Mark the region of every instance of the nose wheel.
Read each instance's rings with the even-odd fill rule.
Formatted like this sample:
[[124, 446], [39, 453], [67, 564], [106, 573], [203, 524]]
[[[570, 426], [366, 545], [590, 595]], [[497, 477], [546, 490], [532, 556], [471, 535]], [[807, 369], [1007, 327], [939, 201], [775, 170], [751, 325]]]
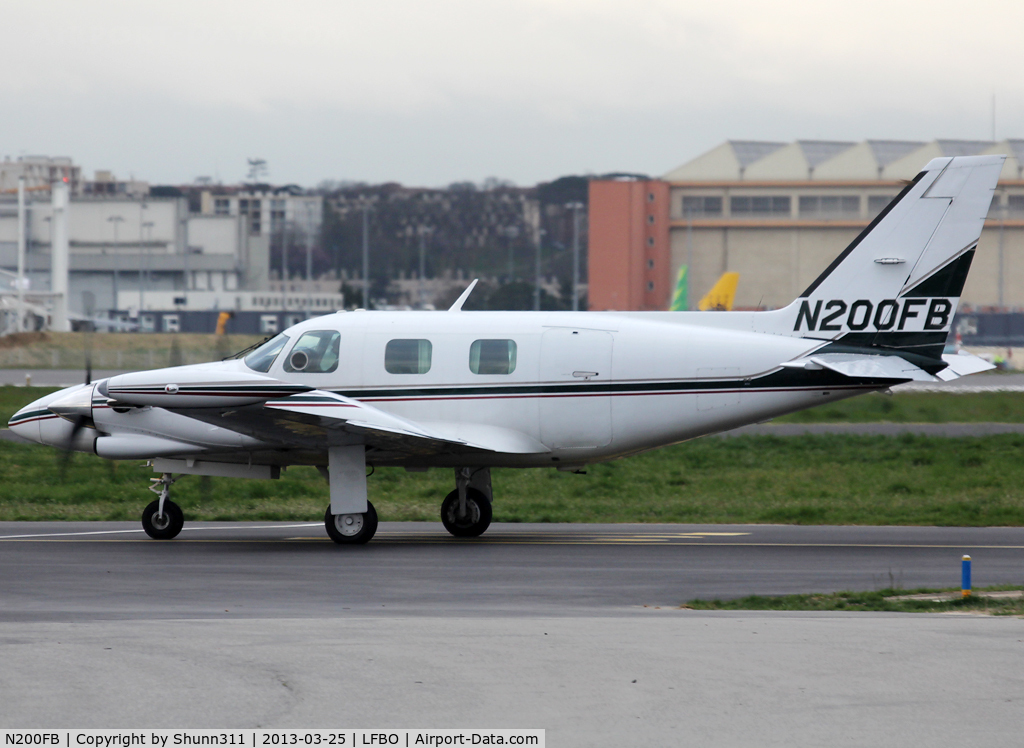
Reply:
[[169, 473], [165, 473], [158, 479], [151, 479], [152, 484], [149, 489], [160, 496], [145, 508], [142, 514], [142, 525], [145, 532], [152, 538], [160, 540], [168, 540], [177, 536], [183, 528], [184, 520], [182, 511], [178, 505], [169, 499], [170, 486], [177, 480]]
[[329, 505], [325, 514], [325, 526], [328, 534], [334, 542], [340, 545], [355, 545], [367, 543], [375, 534], [378, 524], [378, 516], [371, 502], [367, 501], [367, 513], [333, 515]]
[[[456, 472], [456, 489], [447, 495], [441, 506], [441, 520], [446, 530], [455, 537], [477, 537], [486, 531], [492, 521], [492, 510], [491, 503], [485, 493], [477, 488], [469, 486], [475, 474], [467, 468], [458, 468]], [[489, 488], [491, 480], [487, 471], [485, 485]]]

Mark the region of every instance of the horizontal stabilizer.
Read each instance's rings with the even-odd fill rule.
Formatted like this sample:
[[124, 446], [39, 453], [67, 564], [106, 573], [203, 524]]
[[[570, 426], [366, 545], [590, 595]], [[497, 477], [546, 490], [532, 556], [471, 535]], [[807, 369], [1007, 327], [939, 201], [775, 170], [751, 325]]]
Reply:
[[888, 379], [906, 381], [936, 381], [936, 377], [898, 356], [890, 355], [872, 355], [837, 353], [827, 353], [809, 356], [781, 364], [787, 368], [799, 368], [809, 370], [827, 369], [851, 378], [864, 379]]
[[945, 381], [949, 381], [964, 376], [994, 369], [995, 365], [977, 356], [961, 350], [957, 353], [942, 355], [943, 361], [947, 363], [947, 368], [939, 372], [936, 376]]

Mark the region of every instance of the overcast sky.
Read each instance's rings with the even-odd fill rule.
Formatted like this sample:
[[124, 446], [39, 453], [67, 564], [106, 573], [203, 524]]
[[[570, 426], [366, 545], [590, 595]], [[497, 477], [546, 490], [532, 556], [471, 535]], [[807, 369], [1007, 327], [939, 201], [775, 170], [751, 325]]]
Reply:
[[525, 185], [573, 173], [628, 171], [661, 174], [727, 139], [988, 139], [992, 133], [991, 100], [997, 96], [996, 137], [1024, 137], [1023, 2], [792, 1], [548, 0], [376, 0], [365, 2], [304, 0], [63, 2], [0, 0], [5, 32], [0, 51], [0, 157], [30, 154], [69, 155], [90, 175], [97, 168], [158, 183], [184, 183], [206, 175], [230, 184], [244, 178], [248, 156], [267, 159], [270, 182], [313, 185], [323, 179], [385, 181], [427, 186], [497, 176]]

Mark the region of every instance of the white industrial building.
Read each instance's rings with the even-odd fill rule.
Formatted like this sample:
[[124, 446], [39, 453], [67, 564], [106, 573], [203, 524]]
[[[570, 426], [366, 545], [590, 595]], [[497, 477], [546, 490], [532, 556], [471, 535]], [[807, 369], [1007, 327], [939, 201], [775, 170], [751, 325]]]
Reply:
[[0, 307], [12, 304], [18, 269], [18, 178], [25, 179], [24, 279], [21, 290], [41, 304], [51, 304], [53, 231], [52, 183], [66, 185], [70, 194], [67, 215], [68, 249], [68, 286], [65, 301], [72, 320], [111, 316], [138, 319], [140, 312], [167, 310], [189, 312], [204, 309], [263, 311], [277, 304], [280, 311], [337, 309], [341, 304], [341, 296], [335, 292], [293, 297], [270, 293], [234, 293], [244, 291], [267, 292], [270, 279], [270, 246], [286, 232], [299, 233], [307, 240], [319, 232], [322, 219], [322, 197], [301, 194], [296, 188], [264, 189], [216, 188], [225, 194], [200, 193], [199, 212], [189, 211], [189, 198], [153, 196], [146, 181], [116, 179], [110, 172], [98, 171], [92, 181], [82, 181], [79, 167], [66, 158], [27, 157], [0, 165], [0, 284], [7, 292], [0, 295]]
[[[145, 292], [237, 289], [248, 284], [265, 285], [269, 260], [267, 242], [257, 237], [255, 241], [242, 229], [239, 218], [190, 215], [186, 198], [96, 198], [78, 197], [70, 200], [68, 219], [70, 258], [69, 311], [89, 317], [115, 309], [127, 311], [153, 307], [156, 297], [146, 300]], [[50, 270], [52, 206], [48, 192], [33, 192], [27, 204], [25, 267], [28, 289], [39, 291], [50, 289]], [[12, 273], [17, 267], [17, 244], [18, 222], [15, 203], [0, 202], [0, 267]], [[127, 307], [114, 304], [117, 293], [132, 292], [134, 303]]]
[[[780, 307], [794, 298], [844, 249], [926, 163], [934, 157], [1005, 153], [1007, 158], [963, 295], [964, 304], [975, 307], [1024, 308], [1024, 140], [1011, 139], [998, 142], [954, 140], [915, 141], [869, 140], [858, 142], [801, 140], [793, 142], [728, 141], [665, 174], [659, 181], [667, 184], [668, 256], [654, 267], [674, 280], [681, 265], [690, 266], [690, 299], [699, 299], [724, 271], [737, 271], [741, 276], [735, 304], [741, 307]], [[674, 281], [664, 287], [669, 294]]]

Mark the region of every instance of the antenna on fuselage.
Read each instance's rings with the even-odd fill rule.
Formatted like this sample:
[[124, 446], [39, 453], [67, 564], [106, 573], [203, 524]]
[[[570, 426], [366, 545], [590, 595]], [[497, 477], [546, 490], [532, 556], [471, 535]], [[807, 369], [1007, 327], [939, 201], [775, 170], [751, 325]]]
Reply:
[[462, 307], [477, 284], [479, 279], [474, 279], [466, 289], [448, 310], [450, 312], [457, 312], [462, 311]]

